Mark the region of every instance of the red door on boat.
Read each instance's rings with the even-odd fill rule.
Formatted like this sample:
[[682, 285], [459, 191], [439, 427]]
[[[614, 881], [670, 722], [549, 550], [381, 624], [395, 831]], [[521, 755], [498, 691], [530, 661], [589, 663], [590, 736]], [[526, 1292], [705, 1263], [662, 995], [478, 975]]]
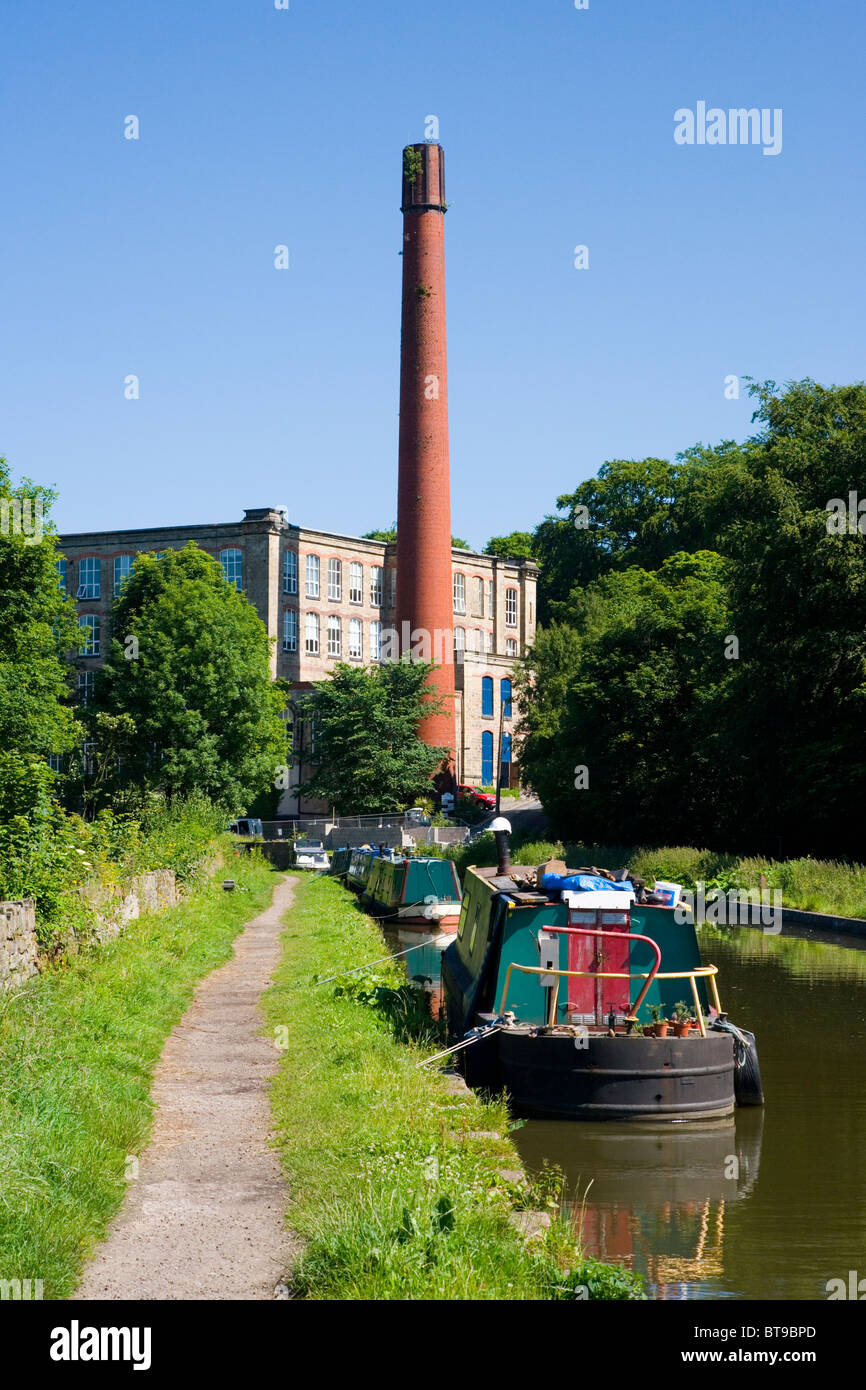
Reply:
[[[568, 934], [568, 970], [588, 972], [598, 978], [568, 976], [568, 1021], [574, 1024], [605, 1026], [612, 1011], [618, 1023], [630, 1012], [630, 983], [628, 979], [614, 979], [600, 978], [604, 974], [617, 973], [627, 975], [629, 971], [629, 940], [623, 936], [586, 935], [571, 929]], [[569, 927], [603, 931], [620, 932], [629, 931], [629, 911], [614, 911], [602, 909], [571, 909], [569, 913]]]

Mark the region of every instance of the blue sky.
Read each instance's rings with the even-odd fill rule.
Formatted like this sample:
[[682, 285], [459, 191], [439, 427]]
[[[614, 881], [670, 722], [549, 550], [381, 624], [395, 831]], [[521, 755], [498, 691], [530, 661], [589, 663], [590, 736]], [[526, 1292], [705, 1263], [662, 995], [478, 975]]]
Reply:
[[[584, 12], [568, 0], [293, 0], [287, 12], [267, 0], [58, 1], [5, 8], [2, 25], [0, 270], [4, 329], [0, 351], [0, 448], [16, 472], [56, 486], [61, 531], [232, 520], [247, 506], [284, 505], [300, 524], [358, 534], [396, 515], [402, 145], [424, 138], [426, 116], [437, 115], [445, 156], [453, 529], [477, 546], [501, 531], [529, 528], [608, 457], [670, 456], [691, 444], [748, 435], [752, 402], [724, 399], [727, 374], [849, 382], [866, 376], [864, 104], [862, 73], [866, 15], [862, 0], [735, 0], [711, 5], [690, 0], [592, 0]], [[783, 152], [772, 158], [754, 146], [677, 146], [673, 112], [702, 100], [711, 106], [783, 108]], [[290, 270], [274, 270], [274, 246], [290, 246]], [[140, 117], [140, 140], [122, 138], [126, 115]], [[124, 400], [124, 378], [140, 377], [140, 400]], [[589, 270], [574, 270], [575, 245], [589, 246]]]

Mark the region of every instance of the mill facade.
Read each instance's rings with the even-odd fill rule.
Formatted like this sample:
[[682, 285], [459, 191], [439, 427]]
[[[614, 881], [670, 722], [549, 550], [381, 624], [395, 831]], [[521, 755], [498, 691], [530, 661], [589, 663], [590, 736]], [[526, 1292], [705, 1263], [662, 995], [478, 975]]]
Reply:
[[[112, 602], [139, 553], [178, 549], [191, 540], [221, 563], [226, 579], [251, 600], [273, 641], [272, 674], [290, 682], [293, 700], [329, 676], [338, 661], [368, 666], [394, 654], [388, 639], [398, 631], [397, 545], [309, 529], [292, 523], [279, 508], [251, 508], [239, 522], [62, 535], [61, 582], [76, 601], [81, 634], [76, 663], [79, 700], [87, 702], [110, 643]], [[512, 561], [449, 547], [450, 621], [444, 633], [454, 679], [452, 742], [457, 780], [483, 786], [493, 783], [501, 742], [504, 785], [517, 784], [511, 736], [518, 716], [511, 685], [515, 663], [533, 640], [536, 620], [536, 566], [530, 561]], [[317, 807], [292, 791], [282, 799], [281, 814], [311, 813]], [[304, 781], [304, 731], [300, 730], [292, 783]]]

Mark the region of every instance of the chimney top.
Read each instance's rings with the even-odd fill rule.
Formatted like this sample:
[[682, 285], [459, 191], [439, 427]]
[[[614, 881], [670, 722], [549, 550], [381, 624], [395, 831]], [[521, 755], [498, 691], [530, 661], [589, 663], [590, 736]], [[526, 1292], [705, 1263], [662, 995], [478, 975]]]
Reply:
[[280, 523], [288, 522], [288, 512], [286, 507], [257, 507], [257, 508], [245, 508], [243, 521], [247, 522], [265, 520], [274, 520]]
[[403, 151], [402, 212], [446, 211], [444, 180], [444, 150], [440, 144], [428, 142], [405, 146]]

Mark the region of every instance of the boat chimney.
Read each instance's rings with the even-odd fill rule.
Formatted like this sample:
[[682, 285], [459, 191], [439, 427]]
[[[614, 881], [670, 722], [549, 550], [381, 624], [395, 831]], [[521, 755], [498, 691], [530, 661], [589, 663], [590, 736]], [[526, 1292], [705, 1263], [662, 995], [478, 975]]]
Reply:
[[491, 824], [490, 828], [494, 834], [497, 852], [497, 875], [506, 875], [510, 873], [512, 867], [510, 853], [509, 838], [511, 831], [511, 826], [509, 821], [503, 817], [497, 817]]

